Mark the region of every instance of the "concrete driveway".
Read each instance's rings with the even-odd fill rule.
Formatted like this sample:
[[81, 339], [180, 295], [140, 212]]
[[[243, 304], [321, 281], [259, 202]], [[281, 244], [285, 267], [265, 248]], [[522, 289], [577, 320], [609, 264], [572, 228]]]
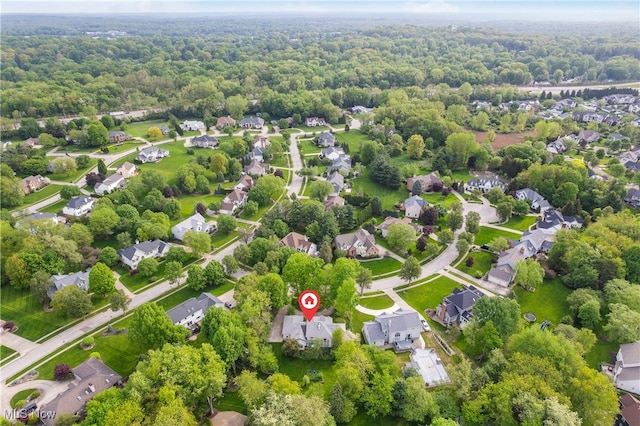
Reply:
[[37, 389], [41, 394], [37, 402], [38, 406], [40, 407], [53, 400], [58, 394], [67, 390], [69, 382], [65, 381], [60, 382], [56, 381], [42, 380], [32, 380], [13, 386], [3, 387], [2, 392], [0, 392], [0, 411], [4, 414], [6, 410], [11, 410], [10, 401], [13, 396], [20, 391], [28, 389]]

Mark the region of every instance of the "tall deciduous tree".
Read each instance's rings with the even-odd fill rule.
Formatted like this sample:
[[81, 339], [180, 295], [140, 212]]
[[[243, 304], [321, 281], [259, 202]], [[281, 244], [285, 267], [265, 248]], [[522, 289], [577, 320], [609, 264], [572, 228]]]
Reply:
[[203, 254], [211, 251], [211, 238], [207, 233], [190, 230], [184, 234], [183, 239], [184, 243], [190, 248], [195, 256], [199, 257]]
[[126, 312], [128, 306], [131, 300], [129, 296], [122, 289], [118, 289], [111, 295], [110, 304], [110, 309], [115, 312], [119, 310]]
[[420, 135], [412, 135], [407, 142], [407, 152], [410, 158], [415, 159], [420, 159], [424, 153], [425, 147], [425, 143], [423, 137]]
[[146, 258], [139, 261], [137, 267], [139, 274], [143, 277], [150, 277], [154, 275], [158, 269], [159, 266], [158, 261], [154, 258]]
[[182, 343], [189, 332], [182, 326], [174, 325], [162, 307], [153, 302], [148, 302], [135, 309], [128, 335], [130, 341], [141, 346], [153, 349], [158, 348], [167, 343]]
[[235, 218], [231, 216], [227, 215], [222, 215], [222, 214], [217, 217], [217, 223], [219, 232], [225, 233], [227, 234], [235, 230], [237, 226], [237, 222]]
[[54, 309], [64, 312], [66, 316], [74, 318], [82, 317], [90, 313], [93, 308], [90, 296], [85, 292], [81, 290], [75, 285], [70, 285], [55, 292], [51, 304]]
[[536, 288], [543, 284], [544, 270], [540, 264], [532, 258], [529, 258], [518, 261], [516, 265], [516, 274], [513, 282], [524, 287], [531, 287]]
[[416, 237], [415, 229], [411, 226], [405, 223], [397, 222], [388, 227], [386, 240], [391, 247], [401, 251], [405, 252], [415, 243]]
[[99, 262], [94, 265], [89, 273], [89, 291], [105, 297], [110, 294], [115, 290], [115, 278], [113, 273], [109, 267], [101, 262]]
[[355, 278], [356, 282], [360, 288], [361, 297], [365, 289], [370, 289], [372, 282], [372, 273], [370, 269], [360, 266], [358, 273]]
[[199, 291], [203, 289], [207, 286], [207, 282], [204, 270], [200, 265], [192, 265], [188, 270], [188, 275], [186, 281], [188, 287], [195, 291]]
[[520, 329], [521, 317], [520, 307], [515, 300], [495, 297], [482, 297], [476, 303], [473, 310], [475, 320], [476, 318], [480, 326], [484, 326], [488, 321], [492, 321], [498, 332], [502, 341], [506, 341], [509, 337]]
[[640, 313], [634, 311], [630, 309], [625, 305], [618, 303], [614, 303], [609, 306], [610, 312], [607, 316], [608, 321], [603, 330], [611, 340], [620, 343], [629, 343], [640, 340]]
[[166, 276], [172, 286], [173, 285], [180, 282], [179, 281], [182, 276], [182, 264], [177, 261], [168, 261], [165, 265], [164, 271]]
[[413, 256], [409, 256], [405, 261], [399, 273], [399, 276], [410, 284], [412, 280], [419, 278], [422, 272], [420, 264]]

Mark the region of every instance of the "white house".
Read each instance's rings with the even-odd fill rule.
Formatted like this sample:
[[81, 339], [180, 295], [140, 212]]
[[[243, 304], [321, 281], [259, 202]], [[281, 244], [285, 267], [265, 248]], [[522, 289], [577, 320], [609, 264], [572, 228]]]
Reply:
[[467, 189], [470, 191], [477, 189], [481, 190], [483, 192], [487, 192], [491, 189], [495, 187], [500, 187], [503, 191], [506, 189], [506, 185], [501, 182], [497, 179], [493, 178], [481, 178], [477, 179], [471, 179], [467, 185]]
[[237, 189], [246, 192], [255, 185], [255, 181], [253, 179], [250, 174], [246, 174], [241, 177], [241, 178], [236, 184], [233, 189]]
[[185, 120], [180, 126], [180, 128], [184, 131], [197, 131], [201, 129], [205, 129], [206, 128], [203, 122], [201, 121], [193, 121]]
[[115, 173], [107, 177], [104, 181], [99, 183], [95, 185], [94, 189], [95, 193], [99, 195], [103, 195], [106, 193], [110, 193], [118, 188], [122, 188], [125, 184], [125, 180], [123, 176], [119, 174]]
[[548, 201], [537, 192], [529, 188], [516, 190], [515, 197], [518, 200], [523, 200], [528, 201], [532, 210], [540, 211], [542, 213], [547, 210], [551, 207]]
[[314, 117], [308, 117], [305, 122], [306, 126], [311, 127], [315, 127], [327, 125], [324, 118]]
[[210, 307], [218, 307], [223, 308], [224, 306], [223, 302], [209, 293], [202, 293], [198, 299], [194, 297], [191, 298], [171, 309], [167, 313], [174, 325], [181, 325], [188, 329], [196, 328], [202, 320]]
[[167, 253], [170, 247], [170, 244], [160, 240], [156, 240], [152, 241], [148, 241], [136, 244], [126, 248], [117, 251], [121, 261], [132, 269], [136, 269], [140, 260], [148, 258], [155, 258], [163, 256]]
[[321, 159], [325, 158], [331, 161], [333, 161], [341, 157], [346, 156], [346, 155], [342, 148], [339, 148], [331, 146], [332, 147], [327, 147], [322, 149], [320, 154], [318, 155]]
[[76, 285], [81, 291], [87, 291], [89, 286], [89, 273], [92, 268], [88, 268], [85, 272], [81, 271], [70, 274], [61, 275], [61, 274], [54, 275], [50, 277], [51, 285], [47, 289], [47, 296], [52, 300], [55, 293], [65, 287], [71, 285]]
[[208, 222], [204, 218], [201, 214], [197, 213], [187, 219], [179, 223], [171, 228], [172, 233], [175, 239], [182, 241], [184, 235], [187, 231], [191, 230], [199, 232], [211, 233], [215, 231], [216, 225], [214, 221]]
[[419, 217], [422, 210], [424, 208], [428, 205], [428, 202], [417, 195], [407, 198], [404, 202], [405, 216], [411, 218], [415, 219]]
[[400, 309], [390, 314], [384, 313], [375, 317], [375, 321], [368, 321], [363, 324], [363, 335], [367, 344], [372, 344], [380, 347], [398, 342], [407, 341], [412, 341], [420, 337], [422, 329], [422, 324], [419, 316], [417, 312], [413, 310], [404, 310]]
[[135, 165], [129, 162], [125, 162], [116, 169], [116, 173], [122, 175], [125, 179], [133, 177], [137, 175], [138, 175], [138, 171]]
[[91, 209], [94, 203], [94, 200], [87, 196], [78, 196], [70, 199], [62, 211], [64, 215], [79, 217], [84, 215], [91, 211]]
[[346, 327], [344, 323], [334, 324], [331, 317], [319, 315], [314, 316], [310, 322], [307, 322], [303, 316], [299, 315], [288, 315], [284, 317], [282, 333], [284, 339], [293, 339], [297, 341], [301, 349], [303, 349], [314, 344], [314, 342], [319, 342], [322, 347], [332, 347], [332, 342], [333, 332], [339, 328], [346, 333]]
[[151, 147], [143, 149], [139, 152], [138, 156], [134, 159], [143, 163], [158, 162], [163, 158], [169, 156], [169, 151], [156, 147]]
[[[640, 341], [627, 344], [621, 344], [616, 357], [616, 361], [614, 373], [614, 378], [615, 386], [619, 389], [640, 395]], [[636, 328], [639, 325], [635, 324]], [[632, 323], [630, 326], [634, 326]]]
[[243, 207], [248, 197], [248, 193], [239, 189], [235, 189], [225, 197], [221, 203], [220, 208], [220, 213], [227, 214], [233, 214], [238, 209]]

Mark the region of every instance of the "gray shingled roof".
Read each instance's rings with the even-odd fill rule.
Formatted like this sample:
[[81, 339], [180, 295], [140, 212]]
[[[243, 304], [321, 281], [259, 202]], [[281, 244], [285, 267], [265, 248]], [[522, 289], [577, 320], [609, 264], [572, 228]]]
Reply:
[[166, 312], [174, 324], [186, 318], [196, 312], [202, 309], [204, 313], [211, 307], [222, 307], [225, 305], [218, 298], [208, 293], [202, 293], [198, 299], [193, 297], [180, 304]]
[[375, 317], [375, 321], [380, 323], [382, 331], [387, 331], [387, 335], [391, 336], [397, 332], [402, 332], [408, 329], [415, 328], [419, 328], [422, 326], [418, 312], [411, 310], [404, 310], [400, 309], [391, 314], [383, 314]]
[[132, 259], [136, 251], [139, 250], [145, 253], [150, 253], [157, 248], [159, 252], [163, 251], [164, 247], [168, 244], [163, 241], [159, 240], [155, 240], [153, 241], [147, 241], [136, 244], [123, 249], [118, 250], [118, 254], [128, 259]]
[[67, 202], [66, 207], [73, 209], [77, 209], [91, 202], [92, 200], [90, 197], [86, 196], [77, 196], [79, 197], [74, 197], [70, 199], [68, 203]]

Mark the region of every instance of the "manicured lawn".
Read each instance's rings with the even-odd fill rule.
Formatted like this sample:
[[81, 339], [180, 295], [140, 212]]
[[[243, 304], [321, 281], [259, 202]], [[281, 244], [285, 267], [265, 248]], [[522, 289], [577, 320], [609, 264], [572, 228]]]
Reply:
[[385, 258], [377, 260], [365, 261], [361, 262], [362, 266], [371, 270], [373, 276], [384, 274], [392, 272], [399, 270], [402, 266], [400, 262], [393, 258]]
[[61, 185], [51, 184], [47, 186], [36, 192], [31, 193], [27, 195], [23, 198], [23, 205], [19, 206], [14, 209], [21, 209], [27, 206], [37, 203], [58, 193], [59, 193], [63, 186]]
[[69, 145], [60, 146], [56, 152], [69, 153], [83, 153], [88, 154], [93, 153], [99, 151], [99, 148], [94, 146], [90, 147], [71, 144]]
[[519, 240], [521, 236], [520, 234], [510, 232], [488, 227], [480, 226], [480, 230], [476, 236], [474, 242], [476, 245], [481, 246], [488, 243], [498, 237], [504, 237], [516, 240]]
[[[299, 142], [299, 150], [302, 155], [311, 154], [318, 154], [321, 152], [321, 148], [313, 144], [312, 141], [308, 140], [303, 140]], [[312, 157], [307, 157], [310, 158]]]
[[124, 266], [119, 267], [115, 270], [120, 276], [120, 280], [131, 292], [135, 292], [141, 288], [160, 279], [164, 277], [164, 270], [166, 262], [161, 262], [163, 263], [159, 263], [158, 268], [155, 274], [151, 277], [143, 277], [139, 273], [133, 276], [129, 274], [129, 268]]
[[25, 389], [16, 393], [12, 398], [11, 397], [10, 404], [11, 408], [20, 408], [17, 403], [22, 400], [24, 400], [37, 390], [37, 389], [33, 388], [31, 389]]
[[452, 204], [457, 201], [459, 201], [456, 195], [450, 194], [445, 197], [441, 195], [443, 194], [437, 193], [426, 193], [420, 197], [428, 201], [430, 205], [437, 204], [442, 206], [447, 209], [450, 209]]
[[418, 312], [423, 313], [425, 309], [434, 309], [442, 302], [443, 298], [451, 293], [454, 288], [462, 288], [462, 285], [453, 280], [446, 277], [439, 277], [439, 278], [408, 290], [402, 290], [397, 293]]
[[40, 209], [40, 212], [52, 213], [56, 213], [57, 214], [61, 212], [64, 207], [68, 202], [68, 200], [63, 199], [46, 207], [42, 209]]
[[[141, 137], [147, 140], [147, 132], [150, 127], [157, 127], [163, 125], [168, 126], [168, 122], [163, 120], [151, 120], [153, 121], [148, 121], [132, 123], [128, 124], [125, 132], [130, 134], [135, 137]], [[168, 138], [168, 136], [163, 136], [163, 138]]]
[[362, 174], [362, 176], [352, 180], [352, 194], [356, 194], [361, 191], [372, 196], [372, 197], [377, 196], [381, 201], [383, 209], [394, 209], [395, 204], [408, 198], [409, 194], [405, 186], [402, 186], [396, 190], [385, 188], [369, 179], [369, 171], [365, 170]]
[[289, 164], [289, 155], [287, 154], [281, 154], [278, 159], [272, 160], [268, 163], [273, 167], [290, 167]]
[[[196, 155], [187, 155], [187, 150], [184, 146], [184, 141], [179, 141], [161, 145], [158, 147], [170, 151], [170, 156], [164, 158], [160, 161], [156, 163], [137, 164], [140, 170], [155, 170], [162, 174], [166, 177], [168, 185], [178, 185], [177, 177], [175, 172], [177, 168], [188, 163], [191, 159], [195, 160]], [[110, 167], [117, 167], [125, 162], [133, 162], [138, 153], [136, 152], [122, 158], [116, 162], [110, 165]]]
[[[491, 267], [491, 261], [494, 257], [494, 254], [488, 252], [482, 251], [470, 253], [458, 264], [459, 265], [455, 268], [472, 276], [474, 276], [476, 271], [481, 271], [483, 275], [488, 272]], [[470, 267], [466, 267], [466, 262], [467, 258], [474, 258], [474, 264]]]
[[0, 346], [0, 360], [3, 360], [16, 353], [16, 351], [8, 347], [1, 345]]
[[359, 304], [364, 307], [377, 310], [380, 309], [385, 309], [393, 306], [394, 302], [389, 296], [385, 295], [373, 297], [367, 298], [362, 298], [359, 300]]
[[292, 129], [298, 129], [303, 131], [306, 133], [310, 134], [315, 133], [318, 135], [323, 131], [328, 131], [330, 130], [328, 126], [309, 127], [301, 124]]
[[537, 221], [538, 217], [532, 216], [513, 216], [510, 220], [501, 226], [521, 231], [527, 231], [530, 227], [532, 225]]
[[354, 309], [351, 320], [351, 329], [356, 335], [360, 337], [363, 325], [364, 322], [369, 321], [374, 319], [374, 316], [365, 314], [358, 311]]
[[451, 177], [454, 181], [455, 180], [467, 182], [471, 179], [471, 175], [470, 175], [468, 170], [459, 170], [452, 173]]
[[[94, 158], [91, 158], [88, 166], [83, 168], [79, 168], [74, 172], [68, 175], [56, 174], [52, 173], [50, 174], [48, 173], [44, 176], [52, 180], [72, 183], [79, 179], [90, 170], [97, 165], [98, 160]], [[47, 157], [48, 162], [49, 161], [60, 157]]]
[[[213, 202], [220, 204], [224, 198], [224, 195], [209, 194], [207, 195], [200, 195], [182, 194], [175, 198], [180, 202], [181, 210], [181, 218], [175, 222], [177, 223], [189, 217], [194, 214], [195, 210], [195, 206], [199, 203], [203, 203], [207, 208], [209, 204]], [[217, 183], [214, 187], [214, 189], [217, 188]]]
[[598, 369], [600, 363], [607, 362], [607, 363], [611, 361], [611, 352], [617, 352], [619, 348], [619, 344], [615, 342], [608, 342], [598, 338], [594, 346], [585, 358], [589, 366], [595, 369]]
[[519, 305], [520, 303], [522, 314], [530, 312], [537, 316], [536, 322], [539, 323], [548, 319], [554, 325], [559, 324], [562, 317], [569, 314], [569, 309], [565, 298], [573, 291], [564, 285], [558, 277], [552, 280], [545, 280], [544, 283], [533, 292], [526, 291], [517, 285], [514, 289]]
[[372, 139], [368, 135], [358, 130], [351, 130], [348, 132], [342, 132], [335, 134], [336, 138], [342, 146], [346, 142], [349, 146], [349, 150], [351, 155], [352, 155], [360, 151], [361, 144], [365, 141]]
[[221, 397], [214, 401], [213, 405], [216, 410], [221, 411], [235, 411], [243, 414], [247, 414], [247, 408], [246, 406], [240, 397], [238, 391], [232, 392], [225, 392]]

